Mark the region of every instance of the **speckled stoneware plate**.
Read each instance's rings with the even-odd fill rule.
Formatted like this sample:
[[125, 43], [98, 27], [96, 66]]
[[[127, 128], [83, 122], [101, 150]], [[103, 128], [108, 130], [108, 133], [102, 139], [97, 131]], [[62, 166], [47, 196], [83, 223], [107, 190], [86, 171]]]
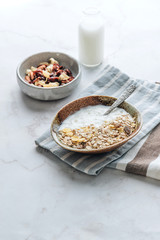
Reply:
[[[42, 52], [30, 56], [21, 62], [17, 68], [17, 79], [19, 86], [24, 93], [29, 96], [36, 99], [41, 100], [49, 101], [50, 100], [55, 100], [63, 98], [69, 96], [78, 85], [80, 81], [81, 77], [81, 73], [80, 66], [77, 60], [67, 54], [58, 52]], [[39, 87], [32, 84], [27, 83], [25, 80], [25, 74], [26, 70], [31, 68], [31, 66], [35, 66], [36, 67], [40, 62], [44, 62], [48, 61], [51, 57], [58, 61], [60, 65], [64, 66], [66, 68], [70, 69], [74, 77], [74, 78], [71, 82], [66, 84], [62, 86], [45, 88]]]
[[70, 115], [74, 113], [84, 107], [98, 105], [100, 104], [109, 106], [113, 104], [117, 99], [117, 98], [106, 96], [87, 96], [89, 97], [84, 97], [71, 102], [60, 109], [53, 119], [51, 126], [51, 134], [53, 138], [56, 142], [58, 144], [63, 148], [71, 151], [78, 152], [86, 154], [94, 154], [112, 151], [113, 150], [121, 146], [134, 137], [140, 130], [142, 126], [142, 118], [140, 113], [135, 107], [130, 104], [126, 102], [123, 102], [119, 107], [124, 109], [127, 112], [133, 117], [135, 117], [136, 124], [136, 128], [134, 132], [128, 137], [122, 141], [118, 143], [112, 145], [105, 148], [89, 150], [85, 149], [80, 149], [72, 148], [64, 144], [60, 141], [58, 137], [58, 133], [59, 127], [64, 120]]

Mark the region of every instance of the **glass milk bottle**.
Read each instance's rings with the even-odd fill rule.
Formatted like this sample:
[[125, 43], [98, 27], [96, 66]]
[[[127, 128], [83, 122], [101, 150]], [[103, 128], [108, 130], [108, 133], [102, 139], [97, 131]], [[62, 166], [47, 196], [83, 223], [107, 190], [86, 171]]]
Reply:
[[103, 60], [104, 48], [104, 22], [97, 8], [88, 8], [83, 11], [84, 15], [79, 25], [79, 59], [82, 64], [88, 66], [96, 66], [100, 64]]

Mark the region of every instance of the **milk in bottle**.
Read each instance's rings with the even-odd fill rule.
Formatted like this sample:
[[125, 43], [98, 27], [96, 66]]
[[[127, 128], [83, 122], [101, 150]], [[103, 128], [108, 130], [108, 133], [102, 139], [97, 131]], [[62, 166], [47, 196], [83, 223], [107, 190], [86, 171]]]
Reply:
[[99, 11], [95, 8], [87, 8], [87, 9], [83, 11], [84, 15], [79, 25], [79, 57], [80, 61], [83, 65], [90, 66], [95, 66], [99, 65], [102, 61], [103, 60], [104, 48], [104, 23]]

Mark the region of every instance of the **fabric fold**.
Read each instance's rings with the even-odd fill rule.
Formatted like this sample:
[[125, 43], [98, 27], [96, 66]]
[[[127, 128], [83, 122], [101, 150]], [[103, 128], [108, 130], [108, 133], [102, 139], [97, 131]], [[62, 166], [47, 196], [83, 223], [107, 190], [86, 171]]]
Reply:
[[[150, 134], [151, 131], [160, 123], [160, 86], [150, 83], [146, 81], [133, 79], [126, 75], [117, 68], [107, 65], [101, 73], [101, 76], [81, 93], [80, 93], [79, 97], [91, 95], [106, 95], [116, 97], [120, 96], [123, 91], [131, 84], [137, 84], [137, 88], [127, 100], [130, 103], [136, 107], [141, 112], [143, 120], [143, 125], [141, 131], [135, 137], [119, 148], [111, 152], [95, 155], [86, 155], [65, 150], [56, 144], [51, 137], [49, 129], [41, 137], [36, 140], [37, 145], [51, 152], [61, 160], [78, 170], [90, 175], [98, 175], [104, 167], [109, 167], [119, 169], [125, 171], [143, 175], [158, 179], [160, 179], [160, 160], [158, 148], [160, 149], [159, 143], [160, 141], [160, 131], [158, 127]], [[156, 171], [154, 176], [155, 163], [159, 168], [159, 175]], [[151, 144], [154, 140], [155, 145]]]

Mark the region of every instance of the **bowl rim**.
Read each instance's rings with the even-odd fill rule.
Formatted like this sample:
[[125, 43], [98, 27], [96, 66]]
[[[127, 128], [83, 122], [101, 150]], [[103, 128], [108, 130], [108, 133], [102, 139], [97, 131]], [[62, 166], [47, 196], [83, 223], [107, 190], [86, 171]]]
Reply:
[[[54, 52], [48, 51], [46, 52], [38, 52], [31, 55], [27, 57], [18, 64], [16, 71], [18, 78], [26, 85], [32, 88], [45, 90], [58, 89], [63, 88], [71, 84], [80, 76], [81, 72], [81, 68], [78, 60], [71, 56], [71, 55], [61, 52]], [[26, 61], [31, 57], [42, 54], [44, 54], [45, 53], [53, 53], [66, 55], [68, 57], [72, 59], [77, 63], [78, 67], [78, 73], [71, 82], [68, 83], [62, 86], [55, 87], [51, 87], [43, 88], [38, 86], [32, 85], [26, 82], [21, 76], [19, 71], [22, 64]]]
[[[112, 150], [108, 150], [108, 152], [118, 148], [119, 147], [126, 143], [131, 139], [137, 135], [141, 129], [143, 124], [143, 121], [141, 113], [138, 111], [136, 107], [135, 107], [131, 104], [126, 101], [122, 102], [128, 104], [138, 113], [139, 123], [140, 123], [137, 129], [129, 136], [125, 139], [120, 142], [114, 144], [106, 147], [105, 148], [93, 149], [90, 150], [84, 149], [73, 148], [66, 145], [62, 143], [61, 142], [58, 138], [57, 134], [54, 130], [53, 132], [53, 127], [55, 119], [59, 112], [68, 105], [74, 102], [75, 101], [85, 98], [92, 97], [106, 97], [111, 98], [115, 100], [117, 100], [117, 98], [111, 96], [103, 95], [89, 95], [91, 96], [87, 96], [80, 98], [76, 99], [68, 103], [59, 109], [56, 113], [52, 121], [50, 128], [50, 132], [53, 139], [58, 145], [67, 150], [75, 152], [90, 154], [93, 153], [102, 153], [106, 152], [103, 150], [106, 150], [110, 148]], [[88, 106], [90, 106], [89, 104]]]

